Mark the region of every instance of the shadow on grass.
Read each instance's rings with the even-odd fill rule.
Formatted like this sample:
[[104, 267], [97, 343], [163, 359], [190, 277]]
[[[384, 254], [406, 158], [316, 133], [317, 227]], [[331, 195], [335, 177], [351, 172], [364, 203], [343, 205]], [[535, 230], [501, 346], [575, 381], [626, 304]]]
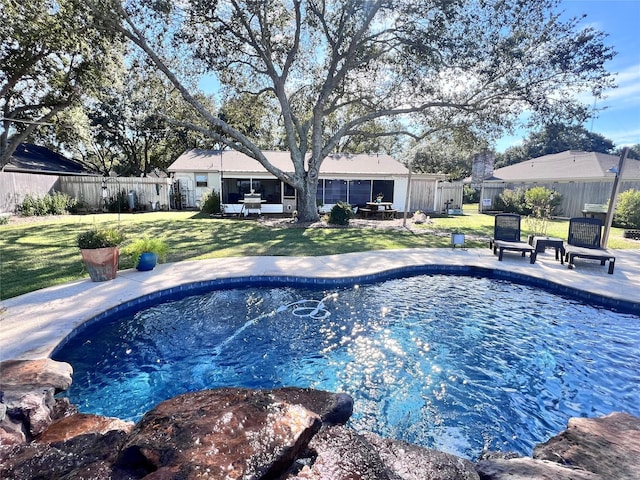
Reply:
[[[418, 227], [425, 230], [417, 233], [406, 230], [359, 228], [286, 228], [268, 227], [251, 219], [234, 217], [216, 218], [200, 212], [158, 212], [150, 214], [140, 214], [72, 216], [60, 220], [0, 228], [0, 299], [5, 299], [35, 290], [81, 278], [88, 278], [76, 242], [77, 234], [98, 225], [119, 226], [129, 240], [144, 236], [163, 238], [169, 246], [167, 261], [172, 262], [218, 257], [267, 255], [280, 256], [318, 256], [372, 250], [434, 247], [445, 248], [451, 246], [450, 232], [465, 232], [465, 246], [486, 248], [493, 231], [493, 218], [485, 215], [465, 215], [457, 217], [435, 219], [433, 224]], [[550, 234], [561, 236], [567, 222], [555, 221], [550, 223]], [[133, 268], [132, 260], [121, 256], [120, 269]]]

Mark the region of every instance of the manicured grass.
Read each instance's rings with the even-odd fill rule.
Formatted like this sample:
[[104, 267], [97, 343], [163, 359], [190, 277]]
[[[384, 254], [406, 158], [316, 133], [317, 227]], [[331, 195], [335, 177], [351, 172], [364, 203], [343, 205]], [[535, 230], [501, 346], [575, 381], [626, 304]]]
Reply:
[[[169, 245], [168, 262], [231, 256], [260, 255], [292, 256], [337, 254], [360, 251], [425, 247], [450, 247], [450, 231], [465, 232], [465, 245], [470, 248], [487, 247], [493, 228], [494, 217], [477, 214], [477, 206], [466, 206], [464, 216], [432, 219], [432, 223], [419, 226], [425, 231], [418, 234], [405, 230], [357, 228], [268, 228], [254, 221], [238, 219], [215, 219], [192, 212], [157, 212], [141, 214], [108, 214], [62, 217], [39, 222], [0, 226], [0, 299], [5, 299], [39, 289], [73, 280], [87, 277], [76, 244], [76, 238], [79, 233], [94, 226], [120, 226], [129, 239], [144, 235], [162, 237]], [[622, 230], [612, 229], [609, 246], [613, 248], [640, 248], [640, 242], [622, 238]], [[553, 221], [549, 228], [548, 235], [566, 238], [568, 221]], [[121, 258], [120, 268], [125, 269], [133, 266], [128, 258]], [[523, 221], [523, 239], [529, 233]]]
[[[441, 232], [453, 232], [458, 231], [465, 233], [465, 237], [474, 236], [486, 238], [488, 240], [493, 235], [494, 222], [495, 218], [491, 215], [478, 214], [478, 205], [464, 205], [464, 215], [432, 219], [433, 224], [424, 228], [435, 228]], [[608, 248], [615, 249], [640, 249], [640, 242], [623, 237], [623, 229], [617, 228], [612, 228], [609, 235]], [[569, 220], [554, 219], [549, 222], [547, 230], [547, 236], [559, 238], [567, 240]], [[528, 236], [534, 233], [528, 224], [526, 218], [523, 218], [521, 224], [521, 237], [523, 241], [527, 241]], [[474, 247], [479, 245], [472, 244], [466, 246]]]

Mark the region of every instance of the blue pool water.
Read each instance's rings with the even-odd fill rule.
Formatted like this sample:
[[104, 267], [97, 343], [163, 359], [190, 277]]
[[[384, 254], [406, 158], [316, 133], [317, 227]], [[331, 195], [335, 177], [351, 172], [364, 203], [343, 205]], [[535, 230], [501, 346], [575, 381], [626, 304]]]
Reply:
[[160, 401], [188, 391], [225, 386], [260, 388], [295, 386], [350, 393], [355, 402], [351, 425], [358, 430], [366, 430], [474, 459], [485, 449], [513, 451], [530, 456], [533, 446], [562, 431], [571, 416], [593, 417], [620, 410], [640, 416], [640, 317], [585, 305], [538, 289], [495, 279], [441, 275], [423, 275], [373, 284], [328, 290], [285, 288], [261, 288], [222, 290], [158, 305], [131, 316], [93, 324], [79, 332], [53, 356], [74, 365], [73, 385], [65, 395], [83, 411], [136, 420]]

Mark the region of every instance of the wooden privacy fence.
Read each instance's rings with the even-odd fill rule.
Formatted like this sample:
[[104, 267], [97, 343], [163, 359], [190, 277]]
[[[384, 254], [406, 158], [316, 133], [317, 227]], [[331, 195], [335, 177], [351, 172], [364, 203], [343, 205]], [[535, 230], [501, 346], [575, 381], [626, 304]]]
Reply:
[[[494, 210], [500, 194], [506, 189], [515, 190], [519, 188], [526, 190], [538, 186], [544, 187], [557, 192], [561, 195], [561, 203], [554, 213], [555, 215], [569, 218], [582, 216], [585, 204], [607, 204], [610, 199], [613, 186], [611, 182], [576, 182], [564, 183], [556, 182], [529, 184], [499, 184], [487, 183], [483, 184], [481, 203], [483, 199], [491, 199], [491, 206], [485, 206], [482, 210]], [[640, 189], [640, 181], [636, 180], [620, 181], [619, 193], [631, 189]]]
[[0, 213], [12, 213], [16, 211], [16, 207], [22, 203], [27, 195], [35, 196], [40, 198], [55, 192], [62, 192], [79, 201], [89, 211], [101, 211], [105, 205], [105, 199], [115, 198], [119, 192], [124, 192], [128, 201], [131, 195], [135, 202], [135, 210], [170, 209], [170, 192], [173, 181], [169, 178], [143, 177], [105, 177], [48, 175], [6, 172], [0, 172]]
[[432, 180], [412, 179], [411, 184], [410, 203], [409, 210], [413, 212], [417, 211], [443, 213], [448, 209], [456, 207], [462, 209], [463, 197], [463, 184], [459, 182], [436, 182]]
[[54, 175], [38, 175], [22, 173], [6, 172], [0, 172], [0, 213], [11, 213], [15, 212], [17, 206], [21, 204], [27, 195], [31, 195], [37, 197], [44, 197], [47, 193], [51, 193], [58, 190], [58, 181], [59, 177]]
[[463, 205], [464, 188], [462, 182], [441, 182], [437, 185], [439, 189], [438, 204], [440, 211], [446, 212], [450, 209], [461, 209]]
[[106, 199], [116, 198], [119, 192], [123, 193], [127, 198], [129, 206], [133, 200], [135, 210], [165, 210], [170, 208], [170, 195], [171, 179], [167, 178], [143, 177], [60, 177], [59, 181], [60, 191], [75, 198], [90, 210], [102, 209]]

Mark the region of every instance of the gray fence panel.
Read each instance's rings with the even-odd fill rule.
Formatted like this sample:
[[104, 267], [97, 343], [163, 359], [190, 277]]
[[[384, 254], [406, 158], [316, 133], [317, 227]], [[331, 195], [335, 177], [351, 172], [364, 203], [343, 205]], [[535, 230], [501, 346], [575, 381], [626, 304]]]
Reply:
[[27, 195], [32, 195], [38, 197], [42, 197], [58, 189], [58, 181], [59, 177], [55, 175], [45, 175], [9, 172], [0, 172], [0, 213], [14, 213], [17, 206], [21, 204]]
[[[560, 206], [556, 210], [555, 215], [569, 218], [582, 216], [582, 211], [586, 203], [595, 204], [608, 204], [612, 193], [613, 181], [607, 182], [589, 182], [561, 183], [557, 182], [533, 184], [484, 184], [484, 188], [483, 197], [492, 199], [492, 207], [488, 208], [484, 208], [484, 210], [491, 210], [495, 208], [496, 201], [499, 197], [500, 193], [506, 189], [514, 190], [518, 188], [527, 189], [537, 186], [541, 186], [558, 192], [562, 198]], [[630, 189], [640, 190], [640, 181], [634, 180], [627, 181], [621, 180], [619, 187], [619, 194]]]
[[58, 191], [66, 194], [82, 202], [88, 211], [101, 211], [104, 205], [103, 188], [103, 182], [105, 182], [107, 198], [116, 196], [118, 191], [124, 191], [128, 196], [129, 192], [135, 192], [136, 204], [136, 209], [143, 210], [151, 210], [155, 205], [156, 209], [169, 209], [171, 178], [137, 177], [109, 177], [105, 180], [101, 177], [69, 176], [61, 176], [6, 172], [0, 172], [0, 213], [14, 213], [17, 205], [21, 204], [26, 195], [42, 197], [48, 193]]

